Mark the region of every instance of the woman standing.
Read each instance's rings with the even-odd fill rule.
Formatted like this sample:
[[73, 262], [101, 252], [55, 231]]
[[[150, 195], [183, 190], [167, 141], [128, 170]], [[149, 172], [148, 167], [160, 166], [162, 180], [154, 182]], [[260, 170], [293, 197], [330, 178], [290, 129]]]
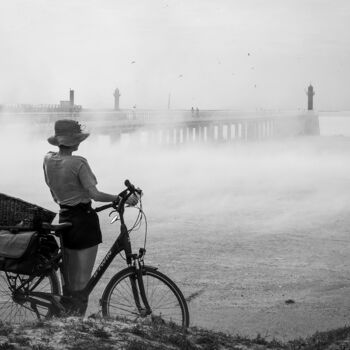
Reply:
[[[74, 120], [63, 119], [55, 122], [55, 135], [48, 138], [49, 143], [59, 147], [59, 152], [48, 152], [44, 159], [44, 168], [45, 180], [50, 189], [53, 199], [60, 207], [59, 222], [71, 222], [73, 226], [62, 234], [64, 274], [63, 294], [80, 301], [70, 310], [80, 315], [84, 315], [88, 304], [88, 296], [83, 295], [82, 291], [90, 279], [97, 253], [98, 244], [102, 242], [102, 237], [97, 213], [91, 207], [91, 200], [103, 202], [112, 202], [118, 200], [118, 196], [102, 192], [97, 189], [97, 181], [86, 159], [80, 156], [72, 155], [73, 152], [78, 150], [79, 144], [90, 135], [82, 132], [80, 124]], [[135, 195], [128, 198], [127, 204], [132, 205], [137, 204], [138, 200]]]

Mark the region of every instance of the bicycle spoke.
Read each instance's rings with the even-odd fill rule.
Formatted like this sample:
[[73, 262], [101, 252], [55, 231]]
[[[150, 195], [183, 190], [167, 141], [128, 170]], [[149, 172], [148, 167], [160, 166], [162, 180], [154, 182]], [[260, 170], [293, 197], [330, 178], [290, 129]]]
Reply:
[[6, 294], [10, 294], [9, 290], [9, 286], [8, 281], [3, 278], [1, 279], [6, 282], [4, 284], [3, 286], [0, 282], [0, 290], [1, 292]]
[[[0, 307], [3, 313], [6, 309], [7, 309], [13, 306], [12, 305], [10, 302], [11, 301], [9, 301], [5, 302], [5, 305], [3, 306], [0, 305]], [[6, 305], [7, 304], [9, 305]]]
[[159, 299], [158, 300], [158, 304], [156, 305], [160, 305], [163, 300], [165, 296], [165, 294]]
[[1, 285], [0, 291], [3, 293], [8, 294], [9, 292], [8, 285], [7, 283], [6, 287], [4, 286], [3, 288]]
[[111, 304], [111, 307], [113, 307], [119, 310], [120, 311], [124, 311], [130, 314], [137, 316], [139, 316], [139, 312], [137, 311], [132, 311], [118, 307], [112, 306]]
[[152, 305], [154, 302], [154, 295], [156, 291], [155, 287], [153, 290], [152, 288], [152, 293], [149, 297], [148, 295], [148, 298]]
[[18, 313], [19, 311], [20, 313], [20, 309], [17, 305], [16, 307], [16, 311], [13, 317], [14, 317], [15, 320], [16, 318], [16, 317]]
[[118, 299], [127, 303], [131, 303], [129, 302], [133, 300], [133, 296], [131, 295], [128, 297], [121, 295], [119, 294], [121, 293], [118, 293], [116, 299]]
[[[158, 305], [158, 304], [154, 306], [154, 309], [159, 309], [157, 308], [166, 309], [172, 309], [177, 307], [178, 305], [178, 303], [174, 303], [173, 301], [165, 304]], [[172, 306], [167, 306], [170, 305]]]
[[128, 304], [113, 302], [115, 303], [112, 303], [108, 304], [112, 307], [118, 308], [119, 307], [127, 307], [131, 308], [130, 304]]
[[[130, 285], [126, 283], [125, 282], [126, 286], [124, 286], [124, 284], [119, 287], [123, 290], [122, 291], [118, 291], [120, 296], [125, 297], [123, 298], [127, 299], [129, 295], [129, 298], [133, 298], [133, 294], [132, 290], [131, 285]], [[127, 295], [125, 296], [126, 295], [122, 293], [124, 290]], [[126, 289], [128, 288], [129, 290]]]

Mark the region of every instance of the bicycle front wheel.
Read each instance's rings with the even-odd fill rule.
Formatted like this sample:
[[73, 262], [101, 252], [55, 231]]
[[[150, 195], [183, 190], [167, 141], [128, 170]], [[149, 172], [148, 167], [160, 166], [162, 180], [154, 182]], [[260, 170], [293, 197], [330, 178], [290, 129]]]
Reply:
[[146, 314], [140, 310], [140, 304], [144, 304], [140, 293], [140, 288], [136, 282], [136, 293], [140, 303], [135, 300], [135, 289], [132, 285], [132, 280], [137, 280], [137, 273], [134, 267], [128, 268], [115, 275], [108, 284], [101, 299], [102, 311], [103, 316], [113, 318], [121, 318], [125, 320], [134, 320], [140, 318], [148, 318], [151, 320], [161, 320], [168, 323], [174, 323], [182, 327], [189, 327], [189, 314], [186, 301], [182, 293], [175, 283], [166, 276], [153, 268], [145, 266], [142, 270], [144, 288], [147, 300], [151, 310], [151, 314]]
[[29, 275], [25, 275], [8, 272], [0, 271], [0, 322], [20, 323], [45, 318], [51, 316], [51, 310], [46, 307], [38, 305], [36, 306], [36, 310], [33, 308], [29, 299], [30, 295], [30, 292], [43, 292], [55, 294], [59, 294], [60, 287], [56, 273], [53, 271], [44, 276], [37, 276], [33, 278]]

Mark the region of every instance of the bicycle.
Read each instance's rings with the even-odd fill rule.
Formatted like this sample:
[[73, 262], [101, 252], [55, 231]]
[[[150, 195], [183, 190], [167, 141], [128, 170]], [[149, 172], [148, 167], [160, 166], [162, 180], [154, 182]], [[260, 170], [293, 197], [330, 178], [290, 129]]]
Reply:
[[[146, 251], [145, 246], [135, 255], [132, 250], [129, 234], [140, 225], [142, 218], [145, 217], [145, 236], [147, 232], [147, 221], [143, 211], [141, 197], [142, 191], [125, 180], [126, 189], [119, 194], [119, 203], [112, 203], [95, 208], [96, 213], [113, 207], [112, 213], [117, 213], [111, 222], [120, 221], [120, 233], [111, 247], [93, 274], [83, 291], [84, 295], [89, 296], [117, 254], [124, 251], [127, 267], [114, 275], [107, 284], [100, 300], [100, 305], [103, 317], [130, 320], [141, 318], [148, 318], [154, 321], [171, 322], [185, 328], [189, 326], [189, 313], [186, 301], [181, 291], [171, 279], [162, 273], [155, 267], [145, 265], [144, 259]], [[62, 256], [62, 249], [60, 245], [59, 251], [34, 275], [25, 275], [2, 271], [0, 273], [0, 320], [4, 322], [11, 322], [20, 323], [24, 321], [48, 318], [55, 315], [64, 315], [66, 311], [65, 305], [71, 301], [70, 297], [62, 295], [61, 283], [57, 274], [60, 269], [61, 279], [63, 275]], [[127, 228], [124, 219], [125, 204], [128, 197], [137, 192], [140, 196], [139, 212], [137, 218], [131, 229]], [[43, 223], [44, 234], [60, 236], [71, 224], [65, 223], [53, 225]]]

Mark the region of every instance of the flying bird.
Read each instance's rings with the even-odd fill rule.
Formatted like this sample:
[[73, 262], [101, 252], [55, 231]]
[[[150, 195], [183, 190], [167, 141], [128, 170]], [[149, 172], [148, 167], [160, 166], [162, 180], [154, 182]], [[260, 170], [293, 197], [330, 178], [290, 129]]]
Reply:
[[134, 64], [135, 62], [136, 61], [132, 61], [131, 64]]

